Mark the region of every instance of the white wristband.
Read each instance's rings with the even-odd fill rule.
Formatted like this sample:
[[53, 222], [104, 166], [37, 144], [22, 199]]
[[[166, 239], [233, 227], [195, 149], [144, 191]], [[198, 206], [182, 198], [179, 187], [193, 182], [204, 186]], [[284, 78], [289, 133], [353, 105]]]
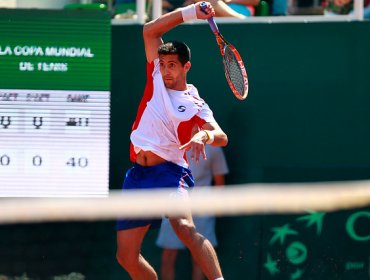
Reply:
[[182, 17], [184, 22], [185, 22], [197, 19], [196, 10], [195, 5], [193, 4], [190, 5], [183, 8], [181, 8]]
[[212, 131], [208, 130], [204, 130], [205, 133], [207, 134], [208, 138], [206, 142], [206, 144], [212, 144], [214, 141], [214, 135]]

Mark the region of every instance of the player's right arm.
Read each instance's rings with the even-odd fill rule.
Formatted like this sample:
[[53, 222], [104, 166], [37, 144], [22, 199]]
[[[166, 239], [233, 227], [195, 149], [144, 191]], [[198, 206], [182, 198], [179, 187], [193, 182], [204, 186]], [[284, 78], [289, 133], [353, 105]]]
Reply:
[[[158, 47], [163, 43], [162, 36], [164, 34], [168, 31], [172, 29], [176, 26], [184, 22], [182, 14], [182, 10], [177, 10], [165, 14], [156, 19], [149, 22], [145, 24], [143, 30], [143, 34], [146, 56], [148, 63], [152, 62], [154, 59], [158, 57]], [[206, 2], [207, 6], [206, 10], [207, 14], [203, 12], [200, 8], [200, 2], [195, 4], [196, 14], [197, 19], [207, 19], [214, 16], [214, 11], [210, 3]]]

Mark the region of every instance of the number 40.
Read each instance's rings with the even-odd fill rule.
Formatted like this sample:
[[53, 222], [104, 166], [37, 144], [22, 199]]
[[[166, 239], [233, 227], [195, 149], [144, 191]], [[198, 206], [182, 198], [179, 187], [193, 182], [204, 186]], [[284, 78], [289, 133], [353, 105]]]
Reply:
[[67, 165], [71, 167], [79, 167], [84, 168], [88, 166], [88, 159], [84, 157], [77, 158], [73, 157], [66, 162], [66, 166]]

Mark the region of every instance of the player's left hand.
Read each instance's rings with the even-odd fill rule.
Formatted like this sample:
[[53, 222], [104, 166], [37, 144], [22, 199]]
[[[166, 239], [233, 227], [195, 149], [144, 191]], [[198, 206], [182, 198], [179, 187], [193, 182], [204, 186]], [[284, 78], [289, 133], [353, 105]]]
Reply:
[[190, 155], [191, 159], [196, 161], [197, 163], [199, 160], [200, 156], [202, 156], [204, 160], [207, 160], [204, 146], [208, 138], [207, 134], [203, 131], [202, 130], [194, 134], [194, 135], [189, 142], [179, 147], [180, 150], [182, 150], [186, 151], [191, 150], [191, 154]]

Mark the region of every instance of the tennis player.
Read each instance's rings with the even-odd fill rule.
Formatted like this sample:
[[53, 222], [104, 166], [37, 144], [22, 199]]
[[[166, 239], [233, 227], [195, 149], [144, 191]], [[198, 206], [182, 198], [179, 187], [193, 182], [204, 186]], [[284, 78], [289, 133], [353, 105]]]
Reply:
[[[175, 11], [166, 14], [144, 25], [143, 33], [147, 63], [147, 82], [142, 100], [139, 106], [136, 118], [131, 133], [130, 158], [135, 164], [126, 174], [123, 189], [146, 189], [163, 187], [174, 188], [178, 196], [187, 196], [188, 189], [194, 186], [194, 181], [185, 157], [185, 151], [189, 151], [193, 160], [198, 160], [201, 156], [206, 159], [204, 148], [206, 144], [217, 146], [225, 146], [228, 141], [227, 137], [215, 120], [209, 106], [201, 99], [195, 86], [187, 83], [187, 74], [191, 67], [190, 58], [190, 51], [186, 44], [179, 42], [173, 41], [163, 44], [162, 35], [183, 22], [198, 19], [208, 19], [215, 14], [212, 5], [208, 2], [205, 14], [200, 8], [200, 3], [196, 3]], [[133, 280], [145, 280], [158, 279], [156, 272], [141, 254], [141, 246], [146, 233], [151, 228], [159, 228], [162, 219], [152, 219], [130, 220], [126, 219], [117, 221], [117, 259], [119, 263], [129, 274]], [[186, 245], [208, 279], [215, 280], [222, 280], [223, 278], [219, 262], [214, 249], [208, 240], [196, 231], [191, 215], [187, 217], [169, 217], [170, 222], [179, 239]], [[192, 128], [197, 125], [202, 129], [192, 136]]]

